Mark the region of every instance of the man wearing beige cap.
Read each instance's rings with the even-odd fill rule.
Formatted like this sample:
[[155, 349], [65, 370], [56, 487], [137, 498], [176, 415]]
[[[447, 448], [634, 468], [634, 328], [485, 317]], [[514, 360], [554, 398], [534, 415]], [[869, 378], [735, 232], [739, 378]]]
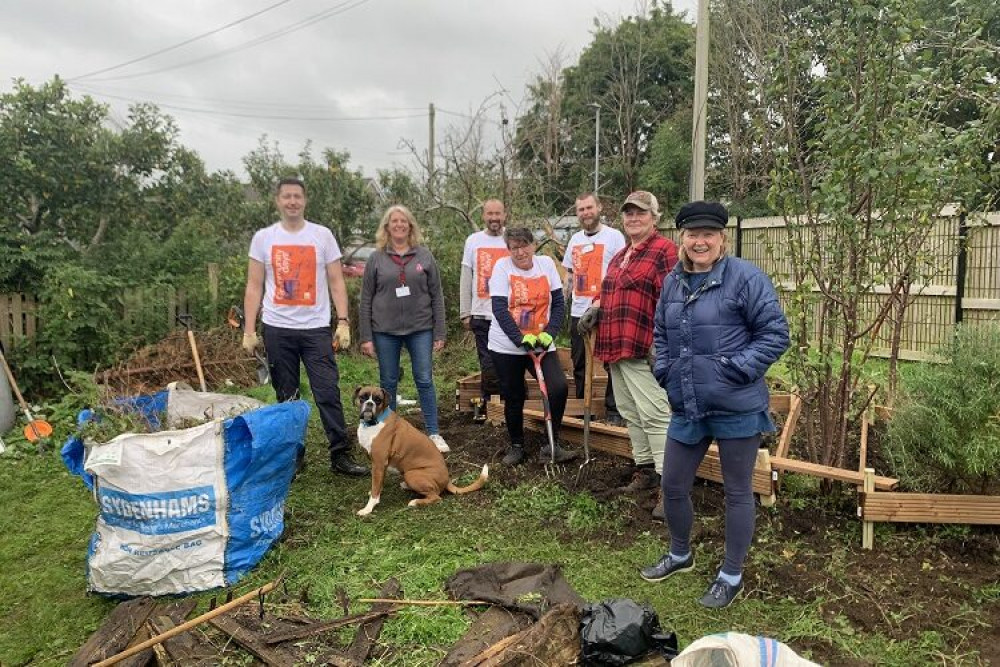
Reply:
[[[580, 319], [579, 330], [585, 335], [596, 326], [598, 332], [594, 356], [609, 364], [616, 404], [627, 423], [636, 469], [633, 481], [623, 490], [630, 493], [655, 491], [659, 495], [667, 427], [670, 420], [670, 412], [665, 393], [654, 378], [647, 362], [653, 341], [654, 315], [664, 278], [677, 262], [677, 249], [674, 243], [657, 232], [656, 223], [660, 215], [657, 199], [648, 191], [636, 191], [629, 195], [621, 207], [623, 227], [628, 245], [612, 258], [602, 285], [599, 305], [588, 310]], [[663, 519], [662, 503], [658, 502], [654, 512], [654, 518]]]

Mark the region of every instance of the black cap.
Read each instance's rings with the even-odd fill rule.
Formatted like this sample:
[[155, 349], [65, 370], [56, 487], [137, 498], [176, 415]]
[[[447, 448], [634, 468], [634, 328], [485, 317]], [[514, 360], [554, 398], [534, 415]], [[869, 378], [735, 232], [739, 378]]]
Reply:
[[690, 228], [711, 228], [722, 229], [726, 227], [729, 217], [726, 207], [718, 202], [696, 201], [685, 204], [680, 210], [675, 219], [676, 226], [681, 229]]

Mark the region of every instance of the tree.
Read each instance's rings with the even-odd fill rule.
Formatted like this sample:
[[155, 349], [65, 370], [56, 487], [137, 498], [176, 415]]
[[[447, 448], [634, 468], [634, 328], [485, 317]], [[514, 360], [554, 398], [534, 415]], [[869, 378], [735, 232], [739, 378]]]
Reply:
[[[769, 105], [759, 126], [771, 128], [766, 140], [772, 144], [775, 161], [769, 203], [785, 217], [789, 237], [780, 251], [789, 257], [791, 284], [789, 319], [798, 353], [790, 354], [789, 365], [807, 407], [808, 454], [813, 461], [838, 466], [845, 464], [849, 424], [870, 398], [863, 386], [863, 368], [878, 332], [892, 312], [901, 321], [911, 292], [932, 280], [936, 265], [926, 239], [936, 217], [945, 203], [973, 201], [980, 184], [978, 169], [980, 157], [995, 135], [998, 111], [996, 87], [977, 64], [984, 49], [972, 27], [959, 22], [948, 35], [934, 30], [921, 19], [916, 0], [865, 0], [798, 7], [782, 6], [788, 19], [776, 38], [770, 69], [776, 74], [765, 88]], [[961, 100], [994, 100], [990, 119], [955, 123], [950, 113]], [[888, 294], [871, 307], [869, 295], [878, 289]]]
[[0, 153], [10, 157], [0, 169], [0, 237], [6, 245], [20, 248], [20, 260], [0, 263], [0, 280], [9, 288], [26, 290], [39, 286], [45, 267], [52, 261], [83, 256], [93, 252], [112, 237], [135, 226], [145, 197], [172, 173], [174, 161], [184, 154], [173, 121], [150, 105], [133, 105], [125, 125], [117, 131], [110, 128], [107, 108], [88, 97], [74, 100], [63, 82], [57, 78], [37, 88], [16, 80], [13, 92], [0, 95]]
[[[592, 188], [594, 144], [595, 103], [601, 107], [601, 190], [618, 195], [640, 187], [640, 172], [657, 128], [681, 109], [690, 108], [693, 64], [693, 30], [668, 4], [654, 3], [613, 27], [596, 21], [594, 39], [581, 55], [577, 64], [563, 70], [560, 87], [555, 87], [550, 77], [541, 77], [529, 91], [528, 111], [518, 120], [517, 139], [522, 166], [526, 173], [546, 173], [558, 165], [558, 176], [542, 199], [546, 206], [558, 208], [569, 207], [578, 192]], [[557, 118], [552, 105], [553, 98], [558, 92], [560, 105]], [[538, 142], [539, 128], [544, 128], [548, 141]]]
[[309, 219], [329, 227], [341, 244], [357, 238], [371, 239], [374, 233], [373, 213], [375, 199], [360, 171], [349, 169], [350, 154], [328, 148], [323, 150], [321, 162], [313, 157], [311, 144], [307, 143], [298, 156], [298, 162], [294, 165], [286, 162], [277, 143], [269, 144], [265, 135], [260, 139], [258, 147], [244, 158], [244, 164], [251, 180], [251, 186], [263, 204], [271, 220], [276, 219], [277, 213], [274, 203], [275, 185], [282, 177], [293, 176], [302, 179], [306, 186], [308, 201], [307, 215]]

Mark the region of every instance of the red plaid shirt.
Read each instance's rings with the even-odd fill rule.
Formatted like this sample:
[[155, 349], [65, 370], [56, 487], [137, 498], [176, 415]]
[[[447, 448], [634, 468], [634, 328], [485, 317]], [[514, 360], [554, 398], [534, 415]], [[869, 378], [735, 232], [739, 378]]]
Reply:
[[600, 305], [602, 312], [596, 341], [595, 356], [604, 362], [611, 363], [630, 358], [645, 359], [652, 344], [655, 312], [664, 279], [678, 260], [677, 246], [654, 230], [652, 235], [633, 249], [631, 245], [620, 251], [612, 258], [602, 285]]

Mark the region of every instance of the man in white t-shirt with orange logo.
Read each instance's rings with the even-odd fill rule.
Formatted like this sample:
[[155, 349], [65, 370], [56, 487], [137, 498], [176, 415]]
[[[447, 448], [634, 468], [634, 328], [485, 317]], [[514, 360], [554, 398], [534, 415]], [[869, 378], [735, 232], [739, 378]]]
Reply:
[[[245, 321], [243, 347], [251, 352], [257, 345], [255, 325], [263, 301], [263, 337], [269, 365], [271, 381], [279, 403], [293, 398], [298, 394], [300, 361], [305, 367], [313, 396], [327, 437], [332, 471], [359, 477], [368, 474], [368, 468], [355, 462], [351, 454], [339, 388], [339, 373], [334, 352], [350, 346], [347, 294], [342, 272], [341, 252], [331, 230], [305, 219], [306, 195], [304, 182], [296, 178], [285, 178], [278, 182], [275, 201], [282, 220], [255, 233], [250, 248], [248, 274], [244, 301]], [[331, 327], [331, 295], [338, 317], [335, 332]]]
[[[481, 374], [481, 397], [485, 405], [491, 394], [499, 394], [499, 386], [488, 348], [488, 339], [492, 314], [489, 290], [489, 283], [494, 267], [499, 260], [510, 255], [503, 237], [507, 217], [504, 204], [495, 198], [484, 202], [482, 213], [484, 229], [471, 235], [466, 239], [463, 254], [460, 287], [460, 316], [464, 328], [474, 333]], [[479, 413], [485, 421], [485, 411]]]
[[[586, 355], [583, 338], [578, 330], [579, 319], [590, 307], [599, 304], [602, 282], [611, 259], [626, 246], [624, 235], [619, 231], [601, 222], [601, 204], [595, 194], [587, 193], [578, 196], [575, 203], [576, 213], [581, 229], [573, 235], [567, 245], [562, 264], [567, 269], [566, 292], [572, 296], [570, 333], [571, 339], [571, 356], [573, 361], [576, 398], [583, 398]], [[606, 421], [614, 425], [623, 425], [617, 410], [609, 374], [605, 397]]]

